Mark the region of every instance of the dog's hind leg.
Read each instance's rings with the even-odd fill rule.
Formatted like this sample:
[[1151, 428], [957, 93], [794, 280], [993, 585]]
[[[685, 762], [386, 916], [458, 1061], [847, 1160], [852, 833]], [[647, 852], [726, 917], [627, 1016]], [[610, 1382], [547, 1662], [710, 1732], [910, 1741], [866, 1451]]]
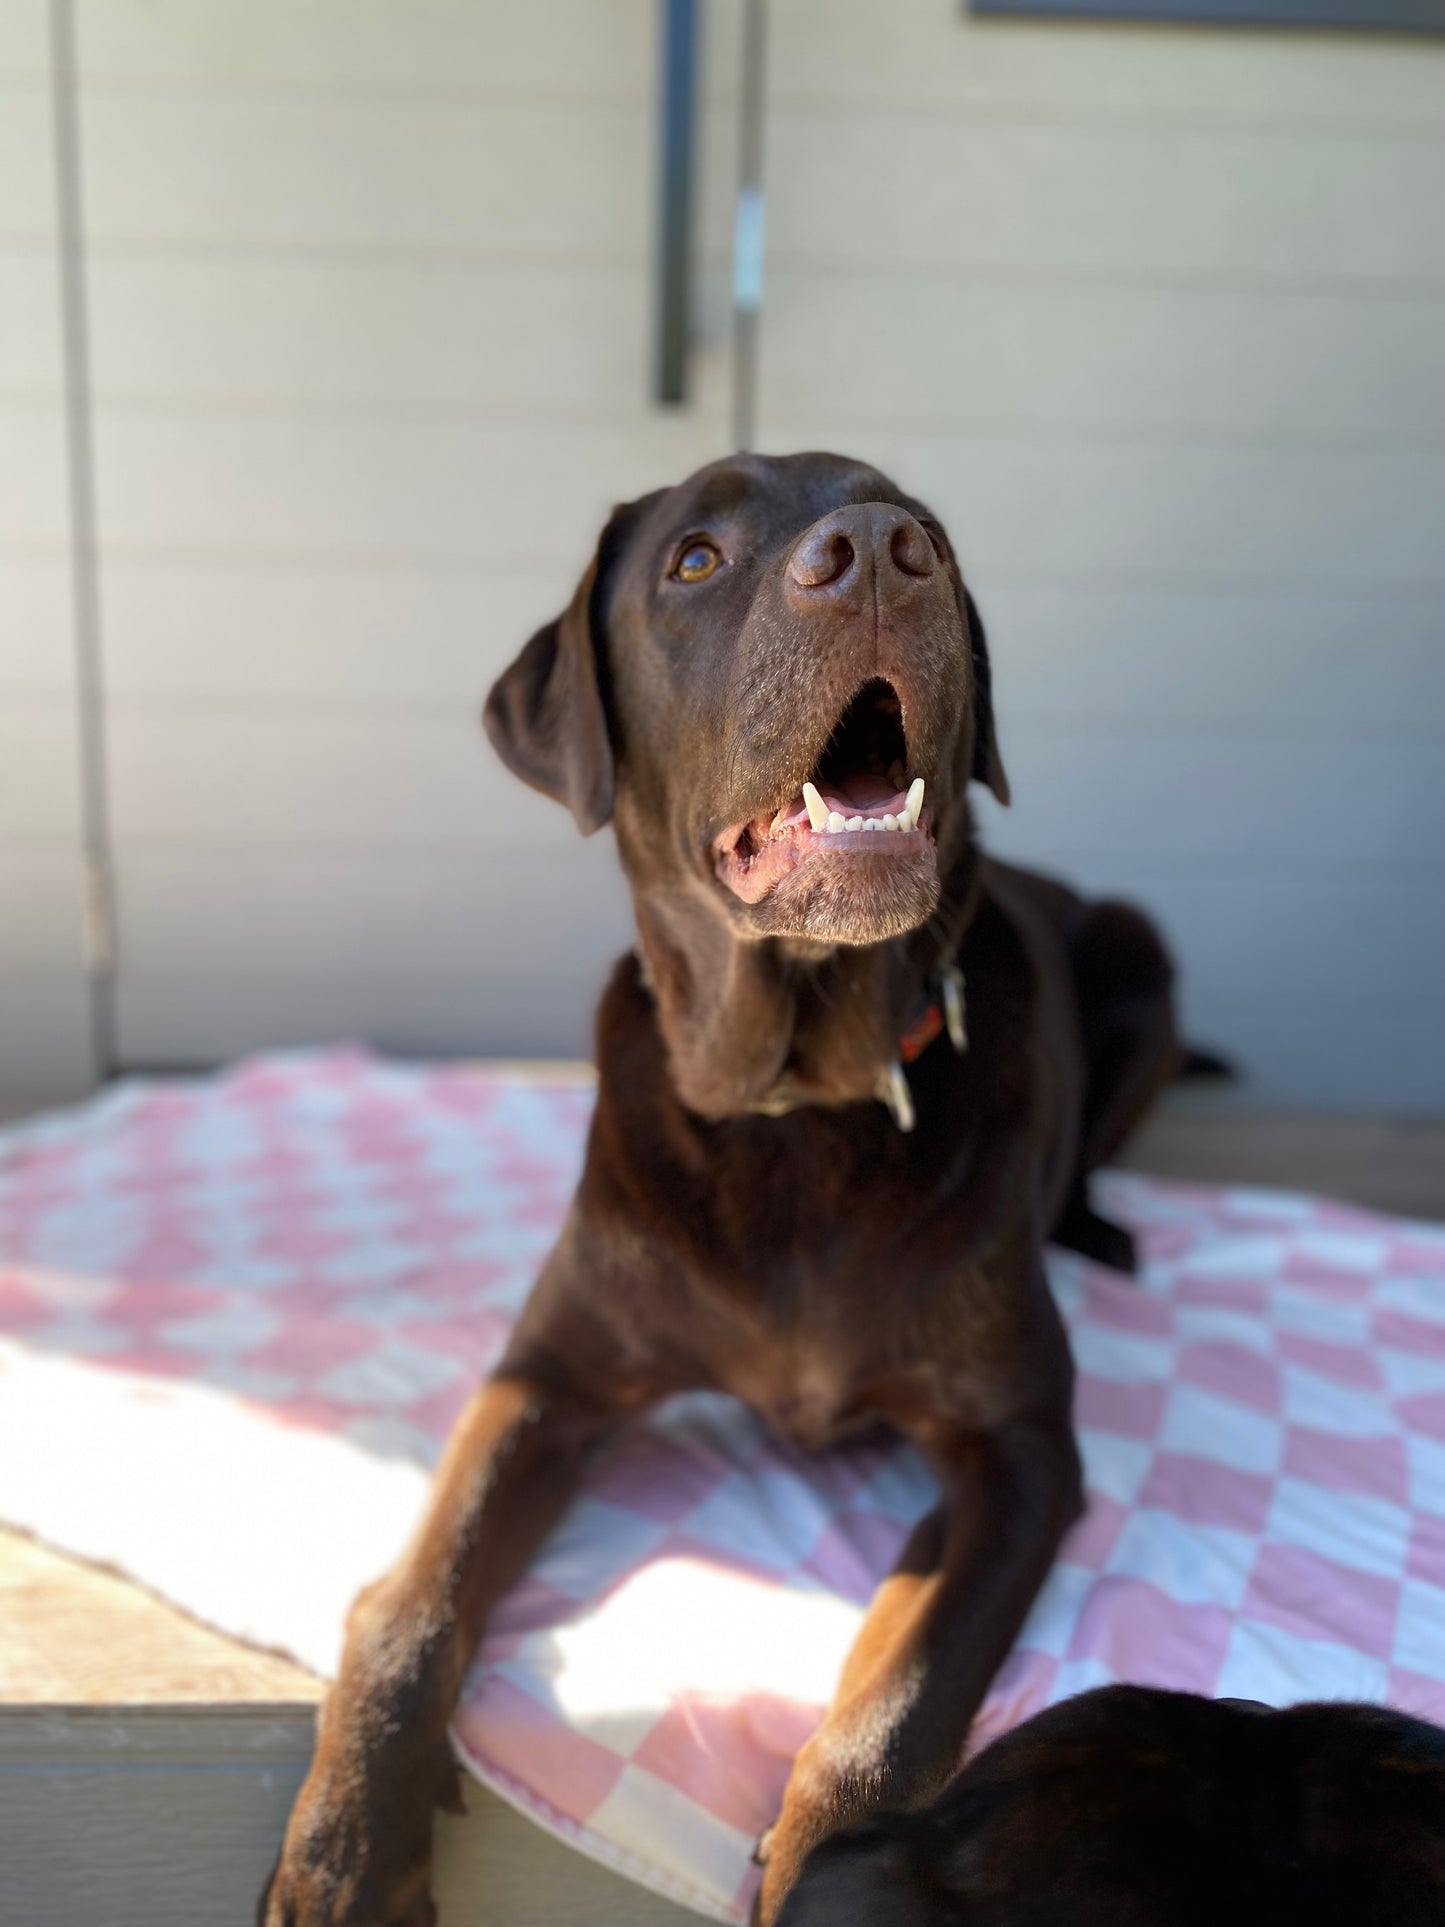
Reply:
[[1106, 900], [1088, 905], [1068, 941], [1087, 1067], [1080, 1149], [1073, 1185], [1052, 1234], [1054, 1241], [1119, 1270], [1135, 1270], [1134, 1241], [1128, 1231], [1099, 1216], [1088, 1203], [1088, 1174], [1110, 1161], [1164, 1087], [1177, 1075], [1182, 1059], [1174, 1013], [1172, 962], [1156, 929], [1144, 915], [1127, 904]]
[[1051, 1242], [1117, 1271], [1132, 1275], [1137, 1269], [1136, 1239], [1127, 1229], [1094, 1211], [1088, 1198], [1086, 1181], [1080, 1177], [1052, 1230]]

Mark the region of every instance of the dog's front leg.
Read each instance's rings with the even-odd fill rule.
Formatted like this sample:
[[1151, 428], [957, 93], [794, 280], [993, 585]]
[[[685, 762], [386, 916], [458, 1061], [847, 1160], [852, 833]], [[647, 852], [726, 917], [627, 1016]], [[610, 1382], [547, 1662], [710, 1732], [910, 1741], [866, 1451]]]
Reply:
[[456, 1797], [447, 1725], [487, 1615], [563, 1510], [578, 1481], [585, 1451], [615, 1415], [601, 1402], [546, 1386], [528, 1372], [502, 1370], [473, 1397], [447, 1446], [420, 1529], [394, 1569], [360, 1595], [351, 1611], [340, 1671], [322, 1710], [316, 1752], [289, 1822], [280, 1858], [259, 1908], [262, 1927], [430, 1927], [436, 1916], [428, 1891], [435, 1805]]
[[916, 1527], [894, 1572], [879, 1590], [849, 1655], [835, 1700], [818, 1731], [797, 1756], [778, 1819], [760, 1851], [765, 1870], [755, 1918], [766, 1927], [775, 1920], [808, 1852], [827, 1835], [879, 1808], [911, 1808], [935, 1794], [959, 1767], [971, 1721], [1047, 1573], [1062, 1535], [1081, 1509], [1080, 1472], [1073, 1436], [1067, 1422], [1019, 1420], [992, 1432], [926, 1440], [944, 1484], [944, 1501]]

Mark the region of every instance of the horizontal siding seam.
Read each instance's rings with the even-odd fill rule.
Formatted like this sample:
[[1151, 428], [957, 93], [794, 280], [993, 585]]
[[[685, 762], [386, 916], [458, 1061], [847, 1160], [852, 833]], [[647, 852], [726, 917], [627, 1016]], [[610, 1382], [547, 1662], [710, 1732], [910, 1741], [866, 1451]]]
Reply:
[[1053, 873], [1098, 875], [1102, 871], [1129, 872], [1124, 888], [1166, 886], [1178, 879], [1199, 883], [1296, 883], [1309, 887], [1348, 886], [1352, 895], [1362, 883], [1438, 893], [1440, 880], [1440, 865], [1422, 857], [1398, 858], [1371, 856], [1305, 858], [1275, 856], [1263, 850], [1251, 850], [1248, 855], [1189, 853], [1138, 846], [1051, 844], [1046, 856], [1037, 851], [997, 851], [992, 838], [984, 837], [985, 848], [1003, 860], [1039, 865]]
[[[1028, 265], [999, 261], [901, 259], [863, 264], [849, 257], [813, 255], [775, 245], [766, 264], [769, 282], [818, 275], [874, 279], [963, 282], [972, 287], [1038, 285], [1136, 291], [1222, 293], [1367, 301], [1379, 298], [1436, 302], [1445, 299], [1445, 274], [1403, 275], [1368, 268], [1349, 274], [1138, 267], [1126, 264]], [[446, 269], [476, 265], [527, 268], [611, 268], [645, 274], [652, 258], [645, 248], [597, 249], [568, 244], [525, 248], [466, 242], [351, 241], [314, 235], [291, 241], [236, 234], [214, 239], [193, 234], [145, 235], [97, 232], [91, 235], [87, 252], [91, 260], [156, 258], [166, 260], [186, 258], [357, 264]], [[51, 230], [0, 229], [0, 248], [32, 251], [55, 240]], [[696, 258], [704, 270], [723, 274], [731, 268], [730, 245], [701, 238]]]
[[[225, 100], [266, 104], [294, 102], [312, 107], [319, 103], [364, 109], [453, 106], [460, 112], [479, 106], [529, 108], [555, 106], [570, 111], [581, 109], [603, 115], [631, 115], [651, 98], [646, 79], [616, 85], [498, 82], [478, 79], [433, 83], [408, 81], [254, 80], [236, 76], [106, 76], [91, 71], [80, 75], [79, 93], [82, 104], [89, 100], [152, 102], [160, 98], [206, 106]], [[705, 106], [724, 108], [731, 103], [720, 90], [706, 93]], [[644, 66], [649, 49], [641, 48]]]
[[1056, 590], [1062, 588], [1107, 594], [1122, 592], [1151, 595], [1178, 592], [1205, 597], [1242, 597], [1273, 596], [1285, 601], [1351, 598], [1369, 602], [1384, 596], [1403, 601], [1420, 601], [1433, 608], [1445, 593], [1445, 575], [1438, 579], [1406, 577], [1338, 579], [1316, 574], [1294, 577], [1283, 571], [1206, 575], [1192, 571], [1043, 568], [989, 567], [985, 558], [981, 571], [991, 584]]
[[[477, 242], [370, 242], [311, 237], [290, 241], [231, 235], [216, 240], [195, 235], [104, 235], [91, 235], [86, 252], [89, 260], [152, 258], [167, 260], [184, 258], [301, 261], [329, 267], [337, 262], [393, 267], [399, 263], [420, 267], [493, 266], [508, 268], [595, 268], [644, 272], [651, 261], [646, 248], [602, 248], [567, 245], [519, 247]], [[0, 248], [33, 251], [45, 243], [54, 244], [53, 230], [0, 229]], [[721, 267], [731, 258], [723, 247], [704, 249], [701, 257]]]
[[[1256, 119], [1187, 110], [1135, 109], [1120, 105], [1064, 106], [1055, 103], [990, 101], [982, 96], [954, 102], [880, 99], [878, 94], [849, 94], [839, 90], [812, 96], [775, 87], [769, 93], [771, 128], [780, 131], [790, 114], [801, 120], [841, 120], [907, 127], [930, 123], [966, 133], [971, 124], [1078, 129], [1114, 133], [1286, 142], [1321, 140], [1338, 147], [1356, 142], [1445, 148], [1445, 125], [1435, 122], [1407, 125], [1392, 120], [1342, 121], [1338, 118], [1291, 114], [1272, 105]], [[1427, 59], [1435, 55], [1434, 48], [1419, 49]]]
[[973, 286], [1021, 284], [1026, 281], [1051, 286], [1096, 286], [1108, 289], [1301, 294], [1314, 297], [1339, 293], [1367, 300], [1381, 293], [1391, 297], [1404, 294], [1437, 301], [1445, 290], [1445, 273], [1409, 276], [1365, 268], [1348, 274], [1303, 273], [1298, 271], [1169, 268], [1163, 265], [1146, 269], [1118, 263], [1025, 266], [1000, 260], [895, 258], [862, 263], [846, 256], [813, 254], [776, 245], [766, 268], [771, 279], [820, 275], [957, 282]]
[[[1445, 301], [1445, 276], [1405, 277], [1362, 273], [1327, 275], [1216, 273], [1203, 270], [1035, 265], [999, 262], [981, 264], [959, 256], [956, 260], [886, 264], [884, 271], [890, 292], [906, 281], [957, 283], [971, 294], [975, 289], [1048, 290], [1073, 285], [1111, 296], [1119, 292], [1243, 296], [1260, 299], [1330, 299], [1372, 305], [1393, 301], [1434, 305]], [[817, 275], [856, 279], [876, 286], [881, 274], [878, 265], [841, 256], [821, 257], [777, 252], [767, 264], [771, 287], [792, 279], [805, 282]]]
[[0, 682], [6, 698], [5, 712], [0, 715], [0, 729], [4, 728], [12, 719], [17, 710], [32, 716], [37, 713], [58, 715], [68, 722], [74, 719], [74, 688], [63, 685], [36, 685], [32, 683], [7, 684]]
[[[1154, 740], [1172, 738], [1231, 747], [1242, 740], [1252, 745], [1432, 745], [1445, 743], [1445, 715], [1361, 724], [1358, 718], [1260, 719], [1254, 706], [1235, 715], [1202, 717], [1175, 711], [1092, 708], [1084, 705], [1064, 711], [1036, 708], [1023, 701], [1008, 701], [1006, 693], [998, 701], [1002, 725], [1038, 737], [1076, 738], [1085, 727], [1096, 736], [1134, 741], [1143, 725]], [[324, 690], [303, 694], [280, 691], [244, 694], [202, 688], [138, 689], [111, 673], [108, 711], [116, 720], [172, 717], [193, 721], [197, 716], [270, 722], [279, 717], [328, 725], [344, 719], [370, 723], [379, 718], [450, 730], [467, 712], [465, 699], [341, 695]], [[32, 706], [67, 708], [66, 692], [37, 691], [28, 697]], [[491, 680], [490, 670], [479, 671], [475, 697], [478, 710]], [[1323, 651], [1352, 647], [1347, 641], [1324, 645]]]
[[74, 866], [78, 880], [80, 860], [77, 840], [73, 831], [54, 830], [35, 832], [8, 831], [0, 827], [0, 864], [18, 861], [29, 862], [38, 858], [47, 862], [58, 861], [68, 866]]
[[[120, 418], [251, 419], [328, 423], [415, 422], [428, 426], [458, 422], [477, 429], [491, 424], [511, 428], [520, 427], [633, 429], [640, 409], [649, 404], [645, 371], [637, 370], [634, 401], [615, 404], [526, 402], [511, 407], [461, 399], [433, 402], [357, 398], [332, 402], [303, 396], [205, 397], [118, 394], [97, 385], [96, 415]], [[709, 409], [699, 406], [689, 425], [707, 421]], [[0, 392], [0, 407], [7, 398]], [[710, 412], [722, 414], [720, 406]]]
[[1342, 717], [1337, 720], [1316, 719], [1307, 725], [1286, 725], [1276, 718], [1259, 719], [1253, 708], [1237, 716], [1200, 718], [1158, 711], [1142, 718], [1137, 712], [1109, 713], [1081, 710], [1064, 713], [1033, 710], [1023, 703], [1012, 705], [1000, 696], [998, 704], [1002, 723], [1025, 726], [1030, 737], [1076, 739], [1084, 721], [1094, 737], [1138, 742], [1140, 721], [1147, 721], [1149, 742], [1174, 739], [1196, 743], [1215, 741], [1225, 749], [1244, 741], [1252, 747], [1304, 742], [1333, 747], [1339, 739], [1359, 747], [1372, 743], [1398, 746], [1402, 735], [1426, 748], [1445, 737], [1445, 716], [1394, 726]]
[[[646, 385], [638, 374], [636, 403], [611, 406], [582, 403], [524, 403], [512, 408], [462, 399], [428, 402], [359, 397], [333, 401], [298, 394], [244, 396], [182, 395], [107, 390], [102, 378], [96, 383], [95, 414], [126, 419], [267, 419], [327, 423], [411, 422], [442, 425], [458, 422], [480, 429], [491, 423], [512, 427], [533, 425], [631, 428]], [[845, 417], [848, 431], [895, 433], [919, 440], [985, 440], [1034, 446], [1217, 448], [1289, 453], [1333, 452], [1445, 457], [1445, 431], [1411, 437], [1338, 433], [1223, 431], [1185, 420], [1152, 428], [1113, 429], [1074, 423], [1051, 429], [1016, 419], [913, 419], [863, 413]], [[0, 388], [0, 408], [48, 412], [60, 402], [60, 390]]]
[[[1025, 98], [999, 99], [975, 91], [950, 100], [880, 99], [878, 94], [834, 89], [819, 95], [774, 84], [768, 98], [774, 126], [788, 119], [915, 125], [925, 121], [956, 129], [981, 122], [997, 126], [1081, 128], [1111, 132], [1279, 140], [1310, 139], [1445, 147], [1445, 127], [1433, 119], [1418, 123], [1369, 117], [1357, 120], [1286, 110], [1273, 103], [1250, 116], [1234, 112], [1141, 109], [1118, 103], [1074, 104]], [[455, 104], [459, 111], [478, 103], [591, 109], [599, 114], [631, 112], [651, 99], [646, 80], [617, 87], [460, 81], [445, 83], [258, 79], [212, 76], [121, 76], [82, 73], [80, 98], [148, 99], [327, 104], [362, 107]], [[739, 95], [733, 86], [705, 87], [705, 109], [721, 118], [736, 110]], [[48, 82], [42, 74], [0, 75], [0, 88], [20, 93], [43, 92]]]

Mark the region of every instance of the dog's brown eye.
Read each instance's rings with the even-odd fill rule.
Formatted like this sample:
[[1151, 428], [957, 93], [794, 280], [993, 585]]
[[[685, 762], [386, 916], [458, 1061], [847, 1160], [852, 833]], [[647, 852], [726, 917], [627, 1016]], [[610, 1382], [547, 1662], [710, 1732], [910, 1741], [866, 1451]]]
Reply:
[[716, 569], [721, 558], [716, 548], [705, 542], [696, 542], [690, 544], [684, 549], [675, 566], [673, 573], [676, 578], [685, 583], [696, 583], [707, 579]]

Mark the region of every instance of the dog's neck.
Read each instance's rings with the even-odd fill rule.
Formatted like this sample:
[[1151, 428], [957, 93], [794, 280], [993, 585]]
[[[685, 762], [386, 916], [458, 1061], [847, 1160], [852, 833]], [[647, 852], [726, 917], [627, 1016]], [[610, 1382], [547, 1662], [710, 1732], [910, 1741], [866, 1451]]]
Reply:
[[977, 903], [983, 880], [982, 857], [970, 841], [945, 878], [939, 910], [920, 931], [872, 946], [832, 946], [740, 938], [687, 892], [636, 892], [635, 905], [644, 977], [652, 993], [675, 1088], [685, 1107], [712, 1120], [805, 1103], [840, 1105], [876, 1098], [899, 1054], [899, 1040], [917, 1011], [923, 984], [931, 972], [952, 959]]

